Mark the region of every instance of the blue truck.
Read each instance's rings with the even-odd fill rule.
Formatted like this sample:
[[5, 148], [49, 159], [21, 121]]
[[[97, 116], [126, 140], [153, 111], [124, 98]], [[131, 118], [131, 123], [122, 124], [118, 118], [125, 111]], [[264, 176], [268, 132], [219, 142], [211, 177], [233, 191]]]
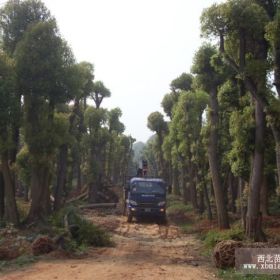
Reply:
[[138, 177], [132, 177], [128, 182], [125, 187], [125, 213], [127, 217], [127, 222], [132, 222], [133, 218], [144, 217], [153, 217], [162, 223], [166, 223], [166, 184], [163, 180], [158, 178]]

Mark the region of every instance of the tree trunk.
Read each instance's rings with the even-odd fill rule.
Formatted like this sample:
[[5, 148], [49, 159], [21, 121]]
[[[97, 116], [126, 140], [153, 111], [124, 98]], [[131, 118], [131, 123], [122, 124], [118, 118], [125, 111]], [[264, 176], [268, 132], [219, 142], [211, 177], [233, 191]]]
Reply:
[[199, 192], [199, 214], [203, 214], [205, 210], [204, 197], [204, 192], [205, 191], [201, 190]]
[[188, 204], [188, 203], [190, 200], [189, 192], [187, 186], [186, 181], [184, 168], [182, 168], [181, 171], [181, 181], [183, 196], [183, 200], [184, 204]]
[[15, 196], [15, 192], [14, 183], [8, 162], [8, 158], [7, 154], [2, 154], [2, 159], [1, 157], [2, 165], [2, 171], [4, 180], [4, 184], [5, 188], [4, 187], [5, 199], [5, 219], [9, 222], [15, 224], [13, 225], [18, 225], [19, 223], [19, 217]]
[[27, 202], [29, 201], [29, 186], [28, 185], [24, 185], [24, 201]]
[[89, 203], [97, 203], [97, 196], [98, 192], [97, 183], [95, 182], [91, 182], [89, 185], [89, 192], [88, 199]]
[[79, 152], [77, 159], [77, 184], [76, 189], [80, 192], [82, 188], [82, 179], [81, 164], [81, 158], [80, 149]]
[[238, 177], [238, 191], [239, 207], [238, 206], [237, 210], [240, 215], [240, 217], [244, 230], [246, 230], [246, 218], [247, 206], [244, 201], [243, 194], [245, 186], [245, 181], [240, 177]]
[[66, 144], [63, 144], [59, 149], [59, 153], [57, 167], [57, 181], [54, 192], [54, 200], [55, 198], [54, 205], [54, 210], [56, 211], [60, 209], [62, 207], [63, 203], [62, 198], [65, 191], [66, 178], [67, 166], [67, 156], [68, 148]]
[[263, 108], [259, 102], [255, 100], [255, 120], [256, 124], [255, 133], [255, 147], [253, 157], [252, 168], [252, 172], [249, 185], [249, 192], [247, 212], [246, 219], [246, 235], [247, 237], [256, 241], [264, 241], [264, 234], [261, 229], [260, 200], [260, 196], [261, 186], [263, 181], [264, 161], [264, 140], [265, 118]]
[[217, 89], [215, 88], [210, 91], [210, 134], [208, 150], [210, 171], [213, 185], [216, 204], [217, 209], [218, 223], [220, 229], [229, 229], [229, 224], [228, 215], [225, 202], [224, 196], [224, 192], [223, 187], [221, 182], [218, 155], [218, 113]]
[[230, 207], [232, 212], [235, 213], [236, 213], [236, 201], [238, 194], [238, 183], [237, 178], [235, 178], [231, 171], [229, 174], [228, 182], [229, 184], [229, 188], [231, 195]]
[[89, 195], [88, 199], [89, 203], [94, 203], [98, 202], [98, 188], [99, 190], [101, 186], [102, 176], [102, 166], [101, 147], [93, 147], [91, 153], [91, 159], [90, 166], [91, 172], [90, 176], [91, 178], [88, 185], [89, 185]]
[[180, 195], [180, 190], [179, 181], [179, 177], [178, 179], [179, 175], [178, 169], [177, 167], [173, 167], [172, 170], [173, 171], [172, 178], [172, 193], [175, 195]]
[[267, 178], [264, 174], [263, 179], [263, 181], [261, 186], [260, 203], [260, 210], [262, 214], [262, 216], [269, 216], [268, 207], [268, 191]]
[[5, 205], [4, 192], [4, 188], [5, 188], [4, 184], [4, 180], [2, 172], [0, 170], [0, 221], [3, 220], [4, 216]]
[[278, 185], [278, 189], [280, 193], [280, 133], [279, 129], [277, 129], [276, 125], [273, 124], [272, 126], [272, 130], [275, 142], [276, 158], [277, 169]]
[[195, 182], [195, 169], [192, 163], [190, 161], [189, 163], [190, 167], [188, 177], [188, 181], [187, 181], [189, 188], [191, 199], [192, 204], [194, 211], [198, 211], [199, 208], [197, 198], [197, 192]]
[[49, 173], [47, 167], [37, 166], [32, 166], [31, 171], [31, 205], [26, 221], [27, 223], [31, 223], [39, 221], [45, 221], [46, 216], [49, 214], [50, 197], [49, 192]]
[[207, 216], [209, 220], [212, 220], [213, 218], [211, 206], [209, 197], [206, 183], [203, 183], [203, 188], [206, 205], [207, 211]]

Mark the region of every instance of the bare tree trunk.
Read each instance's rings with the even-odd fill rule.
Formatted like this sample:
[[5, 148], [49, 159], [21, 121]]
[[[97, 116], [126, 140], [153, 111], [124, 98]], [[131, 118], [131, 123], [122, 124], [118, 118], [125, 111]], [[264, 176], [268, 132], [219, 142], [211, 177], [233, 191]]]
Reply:
[[29, 201], [29, 186], [28, 185], [24, 185], [24, 201], [27, 202]]
[[188, 180], [187, 182], [188, 184], [191, 197], [191, 200], [193, 208], [196, 211], [198, 211], [199, 208], [197, 198], [197, 192], [195, 182], [195, 177], [196, 177], [195, 173], [195, 169], [192, 163], [189, 162], [190, 167], [188, 176]]
[[82, 179], [81, 164], [81, 153], [79, 148], [79, 153], [77, 159], [77, 185], [76, 189], [79, 191], [81, 191], [82, 187]]
[[178, 167], [177, 169], [177, 167], [173, 167], [172, 169], [173, 173], [172, 178], [172, 193], [175, 195], [180, 195], [179, 177]]
[[218, 122], [219, 124], [218, 115], [218, 108], [217, 93], [217, 89], [213, 88], [210, 92], [210, 134], [208, 150], [210, 171], [213, 185], [217, 210], [218, 224], [220, 229], [225, 229], [229, 228], [229, 223], [227, 210], [225, 202], [225, 196], [220, 176], [220, 170], [218, 156], [217, 151], [218, 153]]
[[4, 180], [2, 172], [0, 170], [0, 221], [3, 220], [5, 211], [3, 210], [5, 210], [5, 206], [4, 191], [5, 186], [4, 185]]
[[268, 192], [267, 177], [265, 174], [263, 177], [263, 181], [261, 186], [260, 203], [260, 210], [263, 216], [269, 216], [268, 207]]
[[203, 186], [204, 195], [206, 204], [207, 212], [207, 216], [209, 220], [212, 220], [213, 218], [211, 206], [208, 192], [206, 183], [204, 183]]
[[205, 191], [201, 190], [199, 192], [199, 213], [202, 214], [203, 214], [205, 210], [204, 197], [204, 192]]
[[27, 223], [31, 223], [39, 221], [45, 221], [45, 217], [50, 213], [50, 206], [49, 183], [49, 173], [47, 167], [37, 166], [33, 166], [31, 172], [31, 205], [26, 221]]
[[14, 183], [8, 162], [8, 158], [7, 154], [2, 154], [1, 163], [2, 161], [2, 171], [4, 180], [4, 184], [5, 188], [4, 187], [5, 199], [5, 219], [9, 222], [15, 224], [13, 225], [18, 225], [19, 223], [19, 218], [16, 201], [15, 196], [15, 192]]
[[182, 168], [181, 171], [181, 181], [183, 196], [183, 200], [184, 204], [187, 204], [190, 200], [189, 192], [187, 186], [186, 181], [184, 168]]
[[236, 201], [238, 194], [238, 183], [237, 178], [235, 178], [231, 171], [228, 178], [229, 188], [231, 195], [230, 207], [232, 212], [235, 213], [236, 213]]
[[93, 147], [91, 153], [91, 164], [90, 162], [91, 168], [91, 172], [92, 172], [90, 181], [89, 182], [89, 197], [88, 199], [89, 203], [94, 203], [98, 202], [98, 188], [99, 190], [101, 186], [102, 174], [102, 164], [101, 151], [101, 147]]
[[275, 125], [272, 125], [272, 130], [275, 142], [276, 158], [277, 169], [278, 183], [278, 188], [280, 192], [280, 132]]
[[62, 197], [65, 190], [67, 166], [67, 156], [68, 148], [66, 144], [63, 144], [59, 149], [59, 153], [57, 167], [57, 183], [55, 187], [54, 194], [54, 200], [55, 198], [54, 205], [54, 209], [55, 211], [59, 210], [62, 206], [63, 204]]
[[252, 171], [249, 187], [249, 192], [247, 212], [246, 219], [246, 235], [247, 237], [256, 241], [264, 241], [264, 234], [262, 231], [260, 222], [261, 218], [260, 213], [260, 196], [261, 186], [263, 181], [264, 161], [264, 139], [265, 119], [264, 115], [263, 108], [257, 100], [255, 103], [255, 119], [256, 123], [255, 136], [255, 148], [253, 156]]

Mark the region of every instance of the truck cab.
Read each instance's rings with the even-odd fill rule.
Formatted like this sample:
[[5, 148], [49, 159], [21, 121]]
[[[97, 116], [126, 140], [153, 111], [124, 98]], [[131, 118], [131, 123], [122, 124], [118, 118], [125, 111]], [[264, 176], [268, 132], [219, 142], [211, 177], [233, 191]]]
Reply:
[[137, 177], [133, 177], [129, 182], [126, 187], [126, 193], [127, 191], [126, 200], [126, 211], [127, 221], [130, 222], [132, 221], [133, 217], [139, 217], [148, 216], [156, 218], [162, 222], [166, 222], [166, 183], [161, 179], [157, 178]]

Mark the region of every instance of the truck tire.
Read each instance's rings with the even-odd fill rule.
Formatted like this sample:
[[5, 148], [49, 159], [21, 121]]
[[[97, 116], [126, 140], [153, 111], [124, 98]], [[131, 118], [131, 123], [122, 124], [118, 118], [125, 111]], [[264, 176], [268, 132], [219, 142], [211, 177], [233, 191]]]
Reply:
[[167, 224], [167, 219], [166, 215], [165, 215], [161, 217], [160, 220], [160, 224], [165, 225]]
[[130, 223], [131, 223], [133, 218], [132, 214], [128, 213], [127, 216], [127, 222]]

